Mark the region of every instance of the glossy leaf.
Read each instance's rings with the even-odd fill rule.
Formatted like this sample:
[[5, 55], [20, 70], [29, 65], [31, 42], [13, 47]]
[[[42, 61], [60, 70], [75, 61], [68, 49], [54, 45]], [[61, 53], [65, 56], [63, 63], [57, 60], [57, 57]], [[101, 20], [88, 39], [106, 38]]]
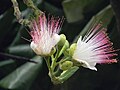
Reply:
[[13, 60], [5, 60], [0, 62], [0, 67], [3, 67], [7, 65], [15, 63], [15, 61]]
[[24, 45], [19, 45], [10, 47], [8, 48], [8, 52], [11, 54], [18, 55], [19, 56], [30, 57], [30, 58], [34, 56], [35, 54], [31, 48], [30, 48], [29, 44], [22, 44]]
[[9, 42], [10, 44], [14, 36], [17, 32], [14, 28], [16, 28], [13, 26], [18, 26], [15, 22], [11, 9], [9, 9], [9, 10], [2, 15], [1, 14], [0, 21], [0, 45], [1, 49], [4, 49], [7, 45], [8, 47]]
[[69, 22], [74, 22], [84, 19], [84, 14], [85, 12], [89, 12], [96, 8], [102, 1], [103, 3], [103, 0], [98, 0], [100, 1], [96, 0], [64, 0], [63, 3], [62, 3], [65, 14], [68, 21]]
[[30, 85], [31, 85], [36, 77], [40, 71], [42, 67], [42, 61], [41, 57], [37, 56], [39, 57], [34, 57], [33, 60], [34, 60], [38, 63], [37, 64], [33, 63], [28, 63], [30, 62], [26, 63], [18, 68], [10, 74], [4, 78], [0, 81], [0, 87], [11, 90], [29, 90]]
[[16, 69], [17, 66], [15, 61], [11, 59], [6, 59], [8, 60], [1, 60], [0, 63], [0, 79], [1, 79], [10, 73], [15, 69]]

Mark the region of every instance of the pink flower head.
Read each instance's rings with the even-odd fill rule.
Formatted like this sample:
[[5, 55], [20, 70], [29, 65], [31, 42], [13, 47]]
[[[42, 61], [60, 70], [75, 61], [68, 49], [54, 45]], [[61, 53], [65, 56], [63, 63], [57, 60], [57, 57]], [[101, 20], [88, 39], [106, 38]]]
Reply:
[[47, 21], [46, 17], [44, 13], [41, 15], [40, 15], [38, 20], [36, 22], [35, 19], [32, 23], [32, 29], [30, 33], [32, 38], [32, 40], [31, 45], [30, 45], [33, 50], [36, 54], [45, 56], [50, 54], [53, 47], [55, 47], [55, 45], [59, 42], [60, 38], [60, 36], [58, 34], [61, 28], [62, 24], [62, 20], [61, 20], [58, 18], [53, 18], [55, 17], [48, 18], [48, 19]]
[[82, 38], [82, 37], [81, 35], [78, 41], [77, 40], [77, 45], [73, 55], [73, 59], [83, 64], [82, 65], [82, 66], [93, 70], [98, 70], [95, 67], [96, 63], [110, 63], [117, 62], [117, 59], [116, 61], [115, 56], [116, 56], [118, 55], [114, 53], [115, 51], [112, 46], [112, 43], [111, 43], [109, 38], [106, 33], [107, 30], [104, 27], [103, 29], [101, 24], [99, 24], [94, 27]]

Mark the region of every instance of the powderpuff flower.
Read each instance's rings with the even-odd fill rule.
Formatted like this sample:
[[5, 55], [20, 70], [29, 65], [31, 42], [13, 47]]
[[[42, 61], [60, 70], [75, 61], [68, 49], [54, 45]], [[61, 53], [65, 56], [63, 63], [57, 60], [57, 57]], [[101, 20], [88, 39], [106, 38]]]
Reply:
[[58, 18], [50, 17], [52, 18], [48, 17], [48, 20], [46, 17], [44, 12], [42, 15], [40, 15], [38, 20], [36, 22], [35, 19], [32, 23], [32, 29], [30, 33], [31, 37], [32, 37], [32, 41], [30, 45], [30, 46], [37, 55], [45, 56], [49, 56], [51, 53], [56, 44], [60, 41], [60, 36], [58, 34], [61, 28], [62, 24], [62, 20], [61, 20]]
[[106, 31], [108, 31], [104, 28], [103, 28], [101, 24], [97, 24], [99, 25], [95, 25], [83, 38], [81, 35], [79, 39], [78, 39], [76, 48], [72, 57], [73, 59], [82, 64], [83, 67], [88, 68], [92, 70], [97, 70], [95, 66], [97, 62], [98, 63], [113, 63], [118, 61], [114, 58], [118, 55], [115, 53], [114, 54], [115, 50], [113, 48], [112, 43], [110, 41], [109, 36], [108, 38]]

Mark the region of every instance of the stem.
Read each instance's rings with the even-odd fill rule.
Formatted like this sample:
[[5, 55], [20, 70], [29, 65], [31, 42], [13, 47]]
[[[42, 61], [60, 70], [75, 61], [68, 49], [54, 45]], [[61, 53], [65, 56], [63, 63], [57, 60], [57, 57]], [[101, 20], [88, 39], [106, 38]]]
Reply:
[[9, 54], [0, 52], [0, 57], [4, 57], [2, 58], [6, 57], [4, 58], [10, 58], [14, 60], [17, 60], [18, 62], [18, 60], [27, 62], [38, 63], [36, 62], [31, 59], [19, 56]]
[[37, 17], [43, 13], [43, 12], [38, 9], [34, 4], [32, 0], [23, 0], [23, 1], [27, 6], [28, 8], [32, 9], [32, 10], [36, 17]]
[[59, 53], [57, 49], [57, 52], [54, 59], [53, 55], [51, 58], [52, 58], [52, 62], [51, 66], [53, 73], [56, 66], [56, 62], [58, 58]]
[[49, 70], [49, 75], [51, 79], [51, 80], [53, 83], [54, 84], [60, 84], [61, 83], [58, 78], [54, 75], [54, 73], [51, 68], [50, 63], [50, 57], [45, 57], [45, 59], [47, 66]]
[[23, 19], [22, 15], [19, 9], [18, 2], [15, 0], [11, 0], [11, 1], [13, 4], [14, 11], [14, 15], [15, 15], [18, 21], [21, 25], [24, 25], [30, 27], [30, 21], [27, 19]]
[[50, 57], [45, 57], [45, 60], [49, 71], [49, 75], [51, 78], [51, 79], [55, 77], [51, 68], [50, 63]]
[[50, 57], [45, 57], [45, 60], [50, 73], [51, 74], [52, 74], [52, 70], [50, 64]]
[[59, 48], [58, 46], [57, 51], [57, 52], [54, 59], [53, 57], [52, 59], [52, 63], [51, 67], [54, 72], [54, 70], [57, 64], [56, 63], [57, 60], [62, 54], [66, 49], [66, 47], [68, 43], [68, 41], [66, 41], [63, 46]]
[[61, 60], [59, 63], [61, 63], [67, 60], [71, 60], [71, 57], [66, 57], [66, 58]]

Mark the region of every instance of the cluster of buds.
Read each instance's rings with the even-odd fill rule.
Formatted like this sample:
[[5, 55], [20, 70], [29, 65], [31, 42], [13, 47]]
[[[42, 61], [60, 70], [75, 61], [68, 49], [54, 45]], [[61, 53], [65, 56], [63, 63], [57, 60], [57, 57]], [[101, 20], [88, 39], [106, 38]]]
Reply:
[[117, 61], [115, 58], [117, 55], [114, 50], [111, 42], [110, 41], [109, 37], [107, 36], [106, 29], [102, 27], [102, 24], [95, 24], [91, 30], [87, 32], [85, 36], [80, 36], [77, 42], [72, 44], [69, 47], [69, 43], [66, 39], [66, 36], [63, 34], [60, 35], [58, 34], [61, 28], [63, 22], [64, 21], [59, 19], [61, 18], [48, 17], [48, 20], [46, 17], [44, 13], [38, 17], [38, 20], [33, 20], [31, 26], [32, 24], [31, 32], [30, 32], [32, 39], [32, 41], [30, 45], [33, 50], [36, 54], [41, 56], [45, 58], [49, 71], [49, 76], [50, 76], [52, 81], [54, 84], [58, 84], [62, 83], [75, 73], [78, 69], [81, 66], [89, 69], [97, 71], [97, 68], [95, 67], [97, 63], [116, 63]]

